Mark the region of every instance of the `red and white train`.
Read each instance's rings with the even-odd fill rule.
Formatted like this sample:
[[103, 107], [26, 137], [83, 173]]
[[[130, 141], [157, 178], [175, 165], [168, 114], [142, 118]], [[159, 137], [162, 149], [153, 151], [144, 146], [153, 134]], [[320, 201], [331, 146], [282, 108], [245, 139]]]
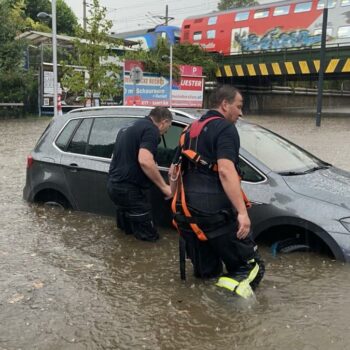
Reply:
[[224, 55], [239, 54], [243, 52], [255, 52], [296, 48], [302, 48], [320, 45], [321, 39], [323, 11], [326, 3], [328, 10], [327, 33], [327, 44], [350, 45], [350, 0], [300, 0], [298, 1], [287, 1], [277, 2], [244, 8], [240, 8], [190, 17], [184, 20], [182, 24], [180, 41], [201, 45], [206, 51], [220, 53]]

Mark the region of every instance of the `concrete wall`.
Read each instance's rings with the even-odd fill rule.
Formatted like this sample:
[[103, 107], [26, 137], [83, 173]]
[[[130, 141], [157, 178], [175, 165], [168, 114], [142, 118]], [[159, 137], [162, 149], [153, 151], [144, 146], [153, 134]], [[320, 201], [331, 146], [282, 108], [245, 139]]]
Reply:
[[[293, 91], [275, 91], [273, 90], [269, 92], [265, 91], [249, 91], [243, 92], [245, 100], [245, 105], [244, 109], [251, 114], [278, 114], [282, 113], [295, 114], [312, 114], [316, 112], [317, 100], [316, 92], [305, 89], [296, 89]], [[350, 115], [350, 92], [344, 93], [343, 94], [324, 91], [322, 102], [322, 112], [326, 113], [346, 115]]]

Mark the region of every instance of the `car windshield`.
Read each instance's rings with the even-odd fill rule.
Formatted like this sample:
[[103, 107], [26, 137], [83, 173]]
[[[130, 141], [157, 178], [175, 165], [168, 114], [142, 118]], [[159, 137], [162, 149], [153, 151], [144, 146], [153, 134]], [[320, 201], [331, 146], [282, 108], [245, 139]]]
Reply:
[[237, 126], [239, 133], [241, 142], [241, 146], [253, 156], [273, 171], [277, 172], [284, 175], [296, 175], [308, 172], [325, 167], [330, 165], [324, 162], [323, 162], [297, 146], [278, 135], [268, 130], [257, 125], [239, 122]]

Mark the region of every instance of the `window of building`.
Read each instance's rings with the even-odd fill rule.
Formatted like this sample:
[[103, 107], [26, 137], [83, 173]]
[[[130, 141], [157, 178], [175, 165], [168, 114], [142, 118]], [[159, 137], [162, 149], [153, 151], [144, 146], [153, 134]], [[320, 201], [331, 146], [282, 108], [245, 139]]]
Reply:
[[208, 25], [215, 25], [217, 22], [217, 16], [211, 16], [213, 17], [209, 17], [208, 20]]
[[317, 9], [323, 9], [325, 6], [326, 1], [327, 1], [327, 7], [330, 8], [334, 8], [336, 6], [337, 0], [327, 0], [329, 1], [325, 0], [319, 0], [317, 5]]
[[216, 30], [208, 30], [207, 33], [207, 39], [214, 39], [216, 35]]
[[338, 28], [338, 38], [346, 38], [350, 37], [350, 26], [343, 26]]
[[343, 6], [350, 6], [350, 0], [341, 0], [341, 1], [340, 5]]
[[274, 11], [273, 16], [277, 16], [286, 15], [288, 14], [290, 9], [290, 5], [286, 5], [284, 6], [280, 6], [275, 8]]
[[311, 11], [312, 4], [311, 0], [310, 2], [305, 2], [296, 4], [294, 11], [295, 13], [299, 13]]
[[[326, 32], [327, 36], [332, 36], [333, 32], [333, 29], [328, 27], [327, 26]], [[322, 28], [319, 28], [314, 30], [314, 35], [318, 35], [322, 34]]]
[[193, 40], [196, 41], [201, 40], [202, 38], [202, 32], [200, 31], [196, 31], [198, 32], [194, 32], [193, 36]]
[[249, 17], [249, 11], [245, 11], [247, 12], [240, 12], [236, 13], [235, 17], [235, 21], [243, 21], [248, 19]]
[[256, 19], [265, 18], [269, 16], [269, 9], [264, 9], [260, 10], [257, 10], [254, 14], [254, 19]]

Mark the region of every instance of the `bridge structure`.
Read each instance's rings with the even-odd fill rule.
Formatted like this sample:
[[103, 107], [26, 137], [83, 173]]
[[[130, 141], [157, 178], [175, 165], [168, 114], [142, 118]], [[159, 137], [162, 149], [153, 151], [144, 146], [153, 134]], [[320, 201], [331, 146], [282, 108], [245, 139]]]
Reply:
[[[289, 81], [312, 81], [318, 79], [320, 67], [320, 46], [295, 49], [284, 49], [276, 51], [256, 52], [242, 53], [237, 55], [227, 56], [219, 56], [217, 60], [219, 67], [216, 73], [217, 81], [224, 83], [228, 83], [243, 84], [247, 83], [257, 85], [266, 86], [272, 83], [279, 83]], [[339, 79], [350, 80], [350, 42], [345, 46], [334, 45], [334, 46], [327, 45], [325, 53], [325, 62], [324, 79]]]

